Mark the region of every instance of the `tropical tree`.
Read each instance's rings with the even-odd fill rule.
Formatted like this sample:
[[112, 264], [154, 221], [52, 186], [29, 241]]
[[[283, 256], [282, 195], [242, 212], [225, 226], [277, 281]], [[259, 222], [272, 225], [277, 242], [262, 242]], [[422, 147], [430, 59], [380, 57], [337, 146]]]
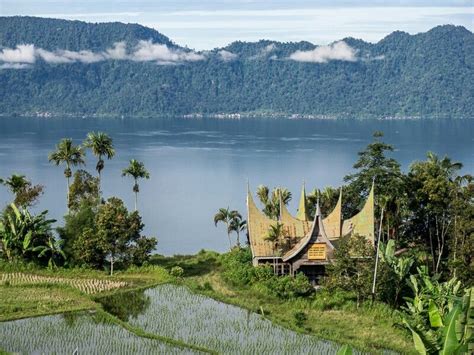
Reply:
[[357, 298], [357, 307], [371, 295], [371, 289], [373, 277], [375, 253], [373, 245], [363, 236], [357, 235], [342, 237], [338, 242], [338, 246], [334, 252], [334, 261], [326, 267], [327, 277], [324, 282], [329, 289], [333, 289], [353, 292]]
[[99, 189], [100, 189], [99, 182], [99, 178], [93, 176], [88, 172], [84, 170], [80, 169], [74, 173], [73, 181], [69, 189], [70, 194], [69, 197], [69, 206], [72, 213], [76, 212], [80, 209], [82, 205], [86, 204], [90, 206], [94, 206], [100, 204]]
[[33, 248], [33, 251], [38, 252], [39, 250], [38, 258], [48, 257], [48, 268], [52, 269], [58, 266], [56, 262], [59, 256], [64, 260], [67, 258], [62, 248], [63, 244], [63, 240], [58, 240], [50, 236], [44, 245], [36, 246], [38, 247]]
[[47, 210], [35, 216], [31, 215], [29, 211], [18, 207], [13, 202], [4, 213], [3, 218], [0, 222], [0, 240], [2, 253], [7, 260], [11, 261], [18, 257], [29, 259], [35, 256], [30, 253], [38, 246], [45, 245], [47, 240], [51, 237], [51, 227], [55, 220], [46, 220]]
[[266, 215], [270, 218], [277, 220], [280, 214], [280, 199], [286, 206], [292, 198], [292, 194], [285, 188], [278, 187], [273, 189], [270, 194], [270, 190], [267, 186], [261, 185], [257, 189], [257, 195], [262, 204], [264, 205], [263, 212]]
[[146, 169], [143, 162], [140, 162], [134, 159], [131, 159], [128, 167], [122, 170], [122, 177], [127, 176], [131, 176], [134, 180], [133, 192], [135, 193], [135, 211], [137, 211], [137, 207], [139, 188], [138, 179], [142, 178], [149, 179], [150, 175]]
[[114, 157], [115, 153], [113, 142], [111, 137], [105, 133], [101, 132], [91, 132], [87, 134], [87, 137], [84, 143], [84, 146], [91, 149], [93, 154], [99, 159], [96, 165], [96, 169], [98, 173], [99, 183], [99, 190], [100, 188], [101, 172], [104, 168], [105, 164], [103, 157], [105, 157], [110, 160]]
[[284, 236], [284, 225], [281, 223], [277, 222], [276, 224], [270, 226], [268, 233], [265, 238], [265, 240], [270, 242], [273, 243], [273, 247], [272, 247], [275, 254], [275, 251], [278, 246], [278, 241], [282, 239]]
[[5, 179], [0, 179], [0, 184], [2, 184], [8, 188], [14, 195], [26, 187], [28, 183], [28, 181], [25, 176], [26, 175], [13, 174], [12, 176]]
[[67, 191], [67, 199], [68, 211], [69, 209], [69, 195], [70, 179], [72, 175], [72, 171], [71, 167], [80, 165], [85, 164], [84, 160], [85, 154], [83, 149], [81, 146], [77, 146], [73, 144], [72, 139], [68, 138], [63, 138], [60, 142], [56, 147], [56, 150], [49, 154], [49, 161], [54, 163], [57, 167], [58, 166], [63, 163], [67, 166], [64, 171], [64, 176], [66, 177], [68, 190]]
[[[265, 237], [264, 239], [272, 243], [272, 248], [274, 256], [276, 253], [276, 249], [277, 249], [279, 245], [279, 241], [284, 237], [284, 225], [281, 223], [277, 222], [276, 224], [270, 226], [268, 233]], [[276, 271], [277, 270], [275, 262], [275, 257], [274, 259], [274, 271]]]
[[9, 177], [5, 179], [0, 179], [0, 184], [5, 186], [15, 195], [14, 204], [18, 206], [27, 207], [32, 205], [36, 202], [39, 197], [43, 192], [44, 187], [41, 185], [33, 185], [24, 175], [14, 174]]
[[[427, 245], [431, 252], [432, 260], [432, 268], [435, 273], [439, 273], [442, 260], [446, 254], [449, 239], [452, 234], [453, 226], [461, 212], [456, 209], [459, 195], [463, 189], [461, 185], [458, 173], [462, 166], [461, 163], [453, 162], [447, 156], [441, 159], [433, 153], [428, 153], [426, 161], [412, 163], [408, 176], [411, 197], [409, 207], [410, 213], [408, 221], [408, 227], [409, 235], [416, 240], [421, 240]], [[469, 208], [469, 205], [462, 208]], [[472, 206], [472, 202], [467, 204]]]
[[144, 225], [137, 211], [129, 213], [122, 200], [112, 196], [105, 204], [100, 206], [95, 219], [96, 234], [99, 242], [101, 251], [108, 257], [110, 265], [110, 274], [112, 275], [114, 270], [114, 266], [117, 261], [121, 261], [122, 263], [129, 264], [134, 256], [144, 253], [137, 252], [137, 248], [144, 248], [149, 251], [153, 250], [156, 245], [156, 238], [148, 238], [140, 235]]
[[405, 186], [404, 176], [401, 171], [399, 163], [393, 158], [386, 155], [394, 151], [394, 147], [382, 141], [383, 132], [376, 131], [373, 135], [373, 141], [363, 150], [358, 153], [359, 158], [353, 166], [356, 172], [345, 176], [344, 181], [350, 183], [345, 190], [347, 204], [346, 202], [343, 207], [343, 215], [351, 216], [357, 213], [366, 198], [375, 179], [376, 216], [380, 215], [379, 208], [384, 207], [385, 220], [387, 226], [392, 226], [387, 239], [395, 238], [398, 232], [399, 228], [403, 223], [403, 217], [402, 213], [405, 200]]
[[219, 222], [225, 224], [226, 226], [227, 234], [229, 241], [229, 247], [232, 248], [232, 245], [230, 235], [232, 231], [230, 228], [232, 221], [237, 220], [241, 220], [242, 218], [238, 211], [234, 210], [231, 211], [228, 206], [228, 208], [220, 208], [216, 214], [214, 216], [214, 222], [216, 227]]
[[247, 229], [247, 224], [246, 220], [242, 220], [242, 217], [238, 214], [237, 213], [231, 221], [228, 227], [228, 233], [235, 232], [237, 236], [237, 245], [240, 249], [240, 233]]

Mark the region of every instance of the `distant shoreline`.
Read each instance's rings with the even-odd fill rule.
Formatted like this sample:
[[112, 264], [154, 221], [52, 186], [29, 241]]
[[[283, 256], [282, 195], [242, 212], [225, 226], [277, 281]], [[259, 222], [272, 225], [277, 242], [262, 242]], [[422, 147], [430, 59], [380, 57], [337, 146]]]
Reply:
[[299, 120], [329, 120], [333, 121], [340, 120], [381, 120], [385, 121], [396, 120], [412, 121], [421, 120], [457, 120], [474, 119], [469, 117], [437, 115], [432, 116], [412, 115], [403, 116], [393, 115], [387, 115], [383, 116], [370, 114], [345, 114], [341, 115], [327, 114], [302, 114], [274, 112], [253, 112], [231, 113], [213, 113], [205, 114], [201, 113], [183, 114], [154, 114], [150, 115], [140, 114], [135, 115], [107, 114], [102, 113], [98, 114], [64, 113], [45, 111], [37, 111], [39, 112], [17, 113], [0, 113], [0, 118], [5, 117], [10, 118], [17, 117], [50, 119], [57, 118], [86, 119], [184, 119], [195, 120], [208, 119], [231, 120], [256, 119], [276, 119]]

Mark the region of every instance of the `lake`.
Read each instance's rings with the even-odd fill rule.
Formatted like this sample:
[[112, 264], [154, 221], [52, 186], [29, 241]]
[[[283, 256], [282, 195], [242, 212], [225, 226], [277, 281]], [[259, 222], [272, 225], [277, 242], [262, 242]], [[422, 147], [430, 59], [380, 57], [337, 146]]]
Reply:
[[[307, 190], [340, 184], [344, 176], [351, 171], [358, 152], [370, 142], [373, 130], [382, 130], [385, 134], [385, 141], [395, 146], [394, 157], [400, 161], [405, 169], [415, 160], [424, 158], [428, 150], [464, 163], [463, 173], [474, 174], [474, 120], [339, 120], [287, 120], [283, 119], [233, 120], [202, 119], [198, 120], [172, 119], [112, 119], [4, 118], [0, 119], [0, 176], [4, 177], [14, 173], [24, 174], [35, 183], [45, 185], [45, 193], [35, 211], [47, 209], [60, 223], [66, 211], [66, 180], [63, 175], [63, 167], [56, 167], [49, 163], [47, 157], [62, 137], [72, 137], [77, 145], [82, 142], [88, 131], [104, 131], [113, 136], [117, 157], [105, 163], [102, 183], [103, 197], [118, 196], [133, 210], [132, 179], [121, 177], [121, 170], [134, 158], [144, 162], [152, 178], [140, 182], [139, 209], [146, 225], [145, 234], [159, 238], [157, 252], [164, 255], [194, 253], [201, 249], [226, 250], [228, 242], [224, 226], [214, 227], [213, 216], [218, 208], [230, 206], [245, 215], [246, 184], [248, 179], [253, 192], [259, 184], [288, 187], [294, 196], [289, 207], [290, 211], [295, 212], [302, 181], [306, 180]], [[5, 188], [0, 188], [0, 207], [12, 199]], [[96, 159], [88, 151], [87, 170], [95, 172]]]

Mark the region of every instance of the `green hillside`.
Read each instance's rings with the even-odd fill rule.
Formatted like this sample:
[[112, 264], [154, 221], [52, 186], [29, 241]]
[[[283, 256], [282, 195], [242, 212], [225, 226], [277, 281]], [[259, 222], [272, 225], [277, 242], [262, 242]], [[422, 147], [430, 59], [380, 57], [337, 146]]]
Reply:
[[[332, 60], [325, 63], [301, 62], [288, 59], [297, 50], [308, 51], [317, 47], [309, 42], [282, 43], [270, 41], [260, 41], [255, 43], [235, 42], [226, 47], [200, 53], [202, 60], [158, 64], [154, 61], [117, 60], [111, 59], [88, 63], [78, 62], [53, 64], [40, 58], [21, 69], [12, 69], [5, 65], [0, 71], [0, 115], [47, 113], [72, 115], [145, 116], [230, 113], [259, 113], [288, 115], [293, 114], [338, 117], [474, 117], [474, 34], [463, 27], [447, 25], [437, 27], [425, 33], [412, 35], [402, 32], [394, 32], [379, 42], [374, 44], [351, 38], [343, 39], [356, 53], [354, 61]], [[168, 49], [184, 53], [191, 53], [189, 49], [180, 47], [159, 32], [136, 24], [109, 23], [95, 24], [82, 22], [28, 17], [0, 17], [0, 48], [14, 48], [20, 44], [32, 44], [37, 48], [51, 51], [60, 50], [100, 52], [112, 47], [114, 43], [124, 41], [128, 52], [132, 51], [140, 40], [166, 45]], [[223, 60], [220, 50], [228, 51], [233, 59]]]

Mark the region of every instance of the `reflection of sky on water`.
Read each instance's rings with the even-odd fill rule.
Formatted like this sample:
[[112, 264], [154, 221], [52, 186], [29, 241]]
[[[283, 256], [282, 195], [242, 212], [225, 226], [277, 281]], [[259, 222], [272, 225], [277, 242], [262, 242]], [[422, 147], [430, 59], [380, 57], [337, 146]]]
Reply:
[[[344, 175], [350, 172], [358, 152], [370, 141], [373, 130], [384, 130], [386, 142], [396, 145], [393, 155], [402, 162], [404, 169], [414, 160], [424, 158], [426, 151], [431, 150], [441, 155], [447, 154], [465, 164], [464, 173], [474, 173], [473, 121], [337, 121], [243, 120], [239, 121], [211, 120], [78, 120], [6, 118], [0, 120], [0, 177], [15, 172], [25, 174], [35, 182], [46, 185], [46, 192], [37, 209], [49, 209], [54, 217], [61, 220], [65, 210], [66, 184], [62, 169], [48, 163], [47, 156], [61, 137], [71, 137], [79, 144], [89, 131], [103, 130], [113, 136], [117, 152], [116, 158], [105, 162], [103, 189], [105, 196], [119, 195], [132, 209], [133, 205], [132, 180], [120, 177], [120, 172], [132, 158], [144, 161], [151, 175], [151, 180], [141, 182], [139, 203], [146, 227], [146, 234], [157, 236], [159, 240], [158, 251], [166, 254], [195, 252], [202, 248], [224, 250], [227, 246], [224, 228], [213, 226], [212, 218], [217, 208], [230, 206], [245, 214], [246, 183], [248, 178], [253, 191], [260, 184], [287, 186], [297, 197], [289, 205], [291, 211], [295, 211], [302, 180], [306, 181], [308, 189], [340, 184]], [[4, 205], [10, 197], [4, 188], [0, 188], [0, 205]], [[93, 171], [96, 159], [89, 154], [86, 167]]]

